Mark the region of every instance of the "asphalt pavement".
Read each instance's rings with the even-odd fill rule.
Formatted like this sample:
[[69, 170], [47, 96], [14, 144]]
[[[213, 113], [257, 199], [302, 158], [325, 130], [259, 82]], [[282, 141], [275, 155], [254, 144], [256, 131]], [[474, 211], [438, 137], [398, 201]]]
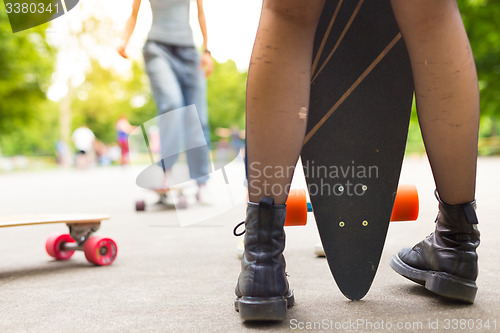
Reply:
[[[89, 264], [82, 253], [77, 253], [68, 262], [53, 261], [44, 251], [45, 237], [54, 232], [67, 232], [63, 224], [6, 228], [0, 228], [0, 332], [232, 332], [262, 330], [278, 331], [401, 332], [496, 332], [500, 323], [500, 295], [498, 279], [500, 264], [498, 246], [500, 242], [500, 158], [480, 158], [478, 168], [477, 197], [481, 245], [478, 250], [480, 270], [476, 302], [471, 306], [452, 302], [434, 296], [423, 288], [397, 275], [388, 265], [391, 256], [401, 248], [416, 243], [432, 232], [438, 205], [433, 195], [434, 185], [427, 159], [420, 157], [407, 157], [403, 167], [401, 183], [417, 184], [421, 205], [419, 221], [391, 223], [381, 263], [370, 292], [360, 301], [349, 301], [339, 291], [329, 271], [326, 261], [314, 255], [314, 248], [319, 240], [312, 214], [306, 227], [287, 227], [287, 246], [285, 252], [290, 285], [295, 290], [296, 304], [289, 312], [288, 319], [281, 323], [265, 324], [243, 324], [233, 307], [234, 289], [240, 266], [235, 250], [240, 239], [233, 236], [233, 227], [245, 217], [244, 191], [239, 183], [232, 187], [220, 185], [215, 175], [208, 189], [209, 206], [194, 203], [185, 211], [154, 205], [156, 195], [135, 185], [135, 178], [142, 167], [97, 167], [86, 170], [64, 169], [0, 173], [0, 215], [80, 213], [103, 213], [111, 215], [111, 219], [103, 223], [97, 234], [113, 238], [118, 245], [118, 257], [111, 266], [97, 267]], [[135, 200], [144, 199], [148, 205], [145, 212], [135, 212]], [[191, 202], [193, 193], [188, 190]]]

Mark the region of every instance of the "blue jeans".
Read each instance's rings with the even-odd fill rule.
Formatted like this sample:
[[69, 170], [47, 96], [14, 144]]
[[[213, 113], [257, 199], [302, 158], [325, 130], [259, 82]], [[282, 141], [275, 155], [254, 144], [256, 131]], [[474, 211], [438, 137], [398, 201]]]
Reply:
[[165, 125], [160, 126], [161, 149], [164, 169], [171, 169], [177, 160], [179, 154], [174, 154], [170, 152], [181, 152], [184, 147], [191, 147], [190, 141], [199, 133], [192, 133], [200, 128], [195, 122], [199, 121], [207, 144], [193, 149], [186, 149], [187, 161], [191, 178], [196, 180], [198, 184], [204, 184], [208, 180], [209, 168], [209, 146], [208, 119], [206, 101], [206, 84], [203, 72], [200, 68], [199, 55], [194, 47], [183, 47], [164, 44], [148, 40], [143, 49], [146, 71], [150, 81], [153, 94], [158, 110], [159, 115], [194, 104], [196, 108], [198, 119], [176, 112], [177, 116]]

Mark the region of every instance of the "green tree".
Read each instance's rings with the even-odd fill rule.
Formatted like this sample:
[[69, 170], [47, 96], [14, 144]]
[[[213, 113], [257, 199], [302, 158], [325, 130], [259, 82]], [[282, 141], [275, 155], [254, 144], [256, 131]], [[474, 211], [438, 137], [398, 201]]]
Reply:
[[51, 137], [52, 131], [51, 129], [55, 119], [53, 109], [55, 105], [46, 99], [46, 92], [49, 86], [55, 58], [55, 51], [45, 42], [45, 30], [47, 25], [40, 26], [23, 32], [12, 33], [5, 11], [0, 9], [0, 143], [3, 153], [8, 155], [19, 154], [47, 153], [53, 148], [50, 142], [41, 142], [41, 138]]
[[215, 63], [214, 71], [207, 81], [208, 92], [207, 93], [207, 99], [209, 115], [209, 121], [211, 132], [211, 136], [212, 140], [217, 141], [218, 137], [214, 134], [217, 127], [228, 128], [236, 126], [242, 129], [245, 125], [245, 103], [246, 81], [247, 74], [239, 71], [233, 61], [230, 60], [224, 63]]
[[[96, 59], [92, 59], [90, 69], [86, 74], [85, 82], [74, 90], [71, 106], [72, 114], [72, 130], [83, 124], [88, 125], [100, 140], [106, 143], [115, 142], [115, 131], [114, 126], [119, 115], [125, 115], [133, 125], [139, 125], [157, 116], [157, 109], [151, 93], [149, 83], [142, 64], [134, 61], [129, 75], [123, 75], [112, 69], [103, 68]], [[239, 72], [233, 60], [222, 63], [215, 62], [214, 73], [207, 79], [207, 100], [211, 133], [212, 140], [218, 140], [214, 130], [219, 127], [228, 128], [234, 126], [244, 128], [246, 73]]]
[[96, 59], [92, 59], [90, 69], [86, 74], [86, 80], [82, 85], [75, 89], [71, 107], [73, 115], [71, 124], [74, 129], [85, 123], [93, 131], [99, 140], [109, 144], [116, 141], [115, 124], [119, 117], [123, 115], [127, 117], [132, 124], [138, 125], [156, 116], [156, 109], [144, 74], [140, 65], [136, 62], [132, 63], [131, 75], [124, 76], [111, 69], [103, 68]]
[[500, 80], [500, 32], [499, 28], [500, 16], [500, 2], [496, 0], [465, 0], [459, 2], [463, 18], [474, 54], [478, 74], [481, 97], [481, 124], [483, 136], [497, 136], [500, 116]]

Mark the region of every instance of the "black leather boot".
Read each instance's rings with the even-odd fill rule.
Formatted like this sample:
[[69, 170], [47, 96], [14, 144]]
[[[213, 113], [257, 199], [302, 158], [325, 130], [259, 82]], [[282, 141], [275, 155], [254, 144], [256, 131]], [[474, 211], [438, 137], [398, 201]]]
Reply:
[[425, 286], [429, 291], [448, 298], [469, 303], [473, 303], [477, 292], [476, 279], [478, 275], [477, 255], [476, 250], [480, 242], [480, 234], [477, 228], [478, 221], [475, 211], [475, 201], [459, 205], [449, 205], [441, 201], [436, 193], [439, 203], [439, 211], [436, 221], [436, 231], [412, 248], [402, 249], [398, 254], [393, 256], [390, 265], [396, 272], [409, 279]]
[[286, 310], [293, 305], [294, 301], [293, 293], [289, 288], [285, 270], [285, 260], [282, 254], [285, 246], [285, 238], [284, 227], [286, 212], [286, 205], [274, 205], [273, 199], [264, 197], [259, 204], [249, 203], [245, 223], [246, 232], [244, 242], [245, 248], [241, 264], [241, 271], [235, 291], [237, 297], [235, 301], [235, 309], [239, 312], [242, 319], [249, 321], [276, 321], [286, 319]]

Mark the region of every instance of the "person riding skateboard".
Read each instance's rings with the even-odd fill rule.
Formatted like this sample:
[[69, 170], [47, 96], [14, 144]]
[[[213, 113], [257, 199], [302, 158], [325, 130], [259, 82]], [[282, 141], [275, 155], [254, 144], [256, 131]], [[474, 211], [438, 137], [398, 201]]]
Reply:
[[[426, 288], [439, 295], [472, 303], [474, 299], [478, 272], [476, 251], [480, 238], [475, 210], [475, 190], [479, 120], [479, 95], [477, 74], [472, 53], [456, 0], [390, 0], [395, 16], [408, 50], [413, 73], [418, 114], [424, 142], [435, 180], [439, 211], [436, 221], [435, 232], [413, 247], [401, 250], [393, 259], [391, 264], [399, 273], [420, 283], [432, 276], [437, 277], [435, 284]], [[245, 247], [236, 288], [235, 306], [243, 320], [285, 320], [287, 307], [293, 306], [294, 297], [287, 280], [283, 252], [285, 244], [284, 222], [286, 213], [285, 204], [293, 172], [284, 173], [283, 170], [294, 170], [304, 141], [308, 112], [314, 35], [325, 0], [264, 0], [248, 74], [247, 91], [247, 164], [249, 200], [245, 223]]]
[[[198, 20], [203, 37], [203, 50], [201, 57], [195, 48], [192, 29], [189, 22], [190, 0], [150, 0], [153, 21], [143, 51], [146, 72], [150, 81], [154, 98], [160, 115], [192, 105], [196, 105], [197, 119], [188, 117], [188, 112], [171, 113], [172, 117], [160, 126], [161, 148], [165, 173], [163, 184], [157, 184], [163, 188], [168, 188], [171, 171], [178, 158], [178, 153], [183, 146], [192, 146], [196, 144], [195, 139], [190, 130], [197, 127], [197, 122], [201, 123], [202, 128], [207, 144], [199, 149], [188, 149], [186, 153], [187, 161], [191, 178], [196, 180], [198, 187], [197, 199], [201, 202], [205, 201], [209, 169], [209, 142], [208, 117], [206, 101], [206, 82], [204, 76], [210, 76], [214, 69], [213, 60], [208, 49], [208, 39], [203, 0], [197, 0]], [[123, 58], [128, 58], [126, 50], [130, 38], [135, 28], [141, 0], [133, 0], [132, 5], [132, 11], [123, 33], [122, 42], [117, 51]]]

